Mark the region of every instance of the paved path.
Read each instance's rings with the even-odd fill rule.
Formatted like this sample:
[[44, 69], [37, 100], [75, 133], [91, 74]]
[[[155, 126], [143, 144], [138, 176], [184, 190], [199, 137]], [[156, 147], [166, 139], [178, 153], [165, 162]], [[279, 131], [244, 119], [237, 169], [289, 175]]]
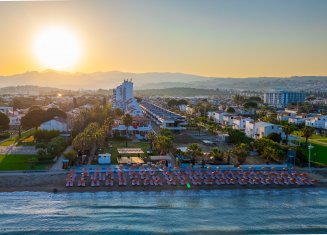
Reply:
[[71, 150], [72, 148], [72, 146], [68, 146], [65, 150], [61, 155], [62, 156], [58, 157], [56, 161], [52, 166], [49, 171], [64, 171], [64, 169], [62, 169], [62, 161], [64, 160], [64, 156], [63, 154]]

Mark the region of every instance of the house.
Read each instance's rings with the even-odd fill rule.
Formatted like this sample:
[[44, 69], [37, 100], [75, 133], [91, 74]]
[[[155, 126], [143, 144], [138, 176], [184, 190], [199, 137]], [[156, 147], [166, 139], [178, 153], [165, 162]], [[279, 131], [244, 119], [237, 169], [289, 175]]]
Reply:
[[277, 111], [277, 120], [282, 121], [288, 121], [290, 117], [291, 118], [295, 118], [296, 117], [296, 113], [292, 112], [282, 111]]
[[186, 106], [185, 111], [187, 114], [191, 115], [195, 112], [194, 108], [193, 108], [190, 106]]
[[311, 118], [303, 117], [295, 116], [297, 117], [291, 117], [288, 119], [288, 123], [296, 125], [300, 125], [305, 123], [305, 121], [310, 119]]
[[270, 123], [264, 122], [260, 122], [246, 121], [246, 125], [245, 132], [247, 136], [254, 138], [259, 138], [266, 137], [270, 134], [272, 133], [276, 133], [280, 135], [281, 135], [282, 139], [285, 135], [282, 130], [282, 128], [278, 125]]
[[224, 124], [224, 116], [227, 115], [232, 115], [228, 113], [223, 111], [215, 111], [213, 112], [208, 112], [208, 116], [209, 118], [214, 120], [216, 123], [220, 124]]
[[187, 105], [183, 104], [178, 106], [180, 112], [186, 112]]
[[1, 106], [0, 108], [0, 112], [6, 114], [7, 115], [14, 112], [13, 109], [13, 107]]
[[44, 130], [49, 130], [47, 131], [53, 130], [57, 130], [61, 132], [67, 132], [68, 130], [68, 125], [65, 119], [56, 117], [55, 118], [48, 121], [44, 122], [40, 125], [39, 129]]
[[244, 118], [240, 116], [237, 117], [236, 116], [233, 120], [233, 129], [244, 130], [245, 130], [246, 126], [246, 122], [248, 121], [249, 122], [253, 121], [253, 119], [249, 118], [250, 117]]
[[327, 130], [327, 115], [323, 116], [320, 116], [312, 117], [305, 121], [305, 125], [308, 126], [312, 127], [316, 129], [323, 129]]
[[228, 126], [232, 126], [234, 121], [234, 119], [238, 116], [236, 116], [232, 114], [227, 113], [227, 115], [226, 113], [223, 117], [223, 124]]
[[10, 119], [9, 125], [12, 127], [19, 127], [21, 124], [21, 120], [22, 116], [20, 115], [8, 115], [9, 121]]

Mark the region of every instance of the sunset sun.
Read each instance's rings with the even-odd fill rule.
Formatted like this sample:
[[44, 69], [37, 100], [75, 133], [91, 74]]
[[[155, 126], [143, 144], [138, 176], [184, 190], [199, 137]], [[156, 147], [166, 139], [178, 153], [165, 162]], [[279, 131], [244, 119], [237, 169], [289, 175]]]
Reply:
[[39, 32], [34, 40], [33, 47], [33, 51], [39, 63], [43, 66], [47, 68], [60, 70], [71, 69], [75, 66], [80, 58], [81, 52], [81, 48], [80, 43], [77, 37], [70, 31], [64, 28], [48, 28]]

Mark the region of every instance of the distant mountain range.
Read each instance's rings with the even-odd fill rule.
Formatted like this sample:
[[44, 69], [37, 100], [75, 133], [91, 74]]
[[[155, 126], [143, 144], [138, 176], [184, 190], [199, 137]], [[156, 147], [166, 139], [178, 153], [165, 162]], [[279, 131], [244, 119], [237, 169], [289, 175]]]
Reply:
[[115, 71], [107, 72], [85, 73], [74, 73], [62, 72], [51, 70], [47, 70], [42, 72], [28, 72], [21, 74], [6, 76], [0, 76], [0, 87], [4, 87], [22, 85], [34, 85], [46, 87], [52, 87], [75, 90], [84, 89], [112, 89], [121, 83], [125, 79], [132, 79], [135, 85], [135, 89], [158, 89], [178, 87], [209, 89], [239, 89], [261, 91], [275, 89], [315, 91], [327, 91], [327, 76], [297, 76], [284, 78], [280, 77], [266, 77], [244, 78], [230, 78], [208, 77], [179, 73], [128, 73]]

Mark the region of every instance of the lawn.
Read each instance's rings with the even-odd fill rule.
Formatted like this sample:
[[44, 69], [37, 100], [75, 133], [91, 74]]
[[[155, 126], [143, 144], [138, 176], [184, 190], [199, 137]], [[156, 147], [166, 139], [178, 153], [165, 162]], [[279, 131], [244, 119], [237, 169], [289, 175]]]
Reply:
[[4, 170], [8, 171], [13, 170], [45, 170], [48, 168], [48, 164], [44, 163], [39, 163], [36, 155], [11, 154], [11, 155], [0, 154], [0, 170]]
[[[116, 164], [118, 163], [117, 161], [118, 153], [117, 148], [126, 148], [126, 142], [124, 140], [120, 141], [116, 140], [110, 140], [109, 143], [110, 145], [111, 143], [112, 147], [110, 147], [106, 150], [111, 154], [111, 160], [112, 164]], [[136, 142], [128, 141], [128, 146], [127, 148], [140, 148], [145, 152], [144, 156], [146, 156], [146, 153], [150, 146], [148, 142], [144, 141]]]
[[[327, 146], [320, 145], [318, 144], [313, 143], [311, 144], [315, 147], [311, 150], [311, 160], [312, 162], [316, 162], [324, 164], [327, 164]], [[304, 148], [304, 150], [306, 154], [307, 158], [309, 156], [309, 152], [307, 148]]]
[[4, 142], [0, 144], [0, 146], [9, 146], [15, 143], [25, 139], [33, 135], [33, 134], [35, 130], [36, 129], [32, 129], [27, 131], [23, 133], [22, 133], [20, 138], [17, 136], [11, 138]]

